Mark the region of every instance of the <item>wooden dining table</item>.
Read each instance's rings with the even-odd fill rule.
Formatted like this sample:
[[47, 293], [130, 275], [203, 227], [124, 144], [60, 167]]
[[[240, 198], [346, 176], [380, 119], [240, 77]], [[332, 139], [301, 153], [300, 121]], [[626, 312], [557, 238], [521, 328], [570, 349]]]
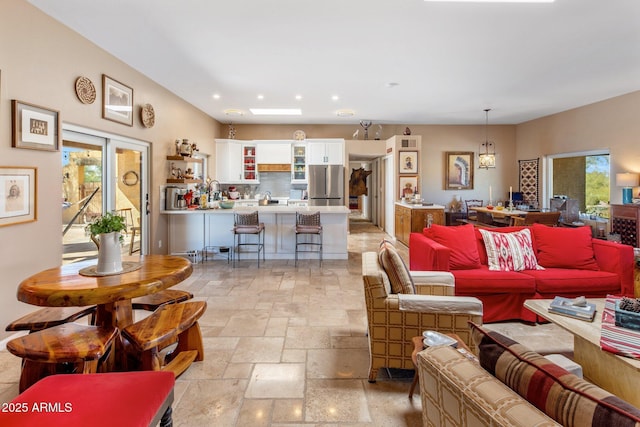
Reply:
[[96, 305], [96, 326], [114, 326], [120, 330], [133, 323], [132, 299], [138, 297], [152, 294], [171, 287], [183, 281], [192, 274], [193, 268], [190, 261], [182, 257], [161, 255], [125, 256], [122, 261], [139, 262], [141, 267], [133, 271], [107, 276], [87, 276], [79, 272], [97, 262], [93, 260], [69, 264], [39, 272], [23, 280], [19, 285], [17, 293], [18, 300], [33, 305], [48, 307], [63, 307]]
[[492, 210], [485, 206], [480, 207], [469, 207], [469, 210], [473, 210], [477, 212], [482, 212], [490, 214], [495, 218], [508, 218], [516, 216], [526, 216], [529, 211], [517, 210], [518, 209], [509, 210], [508, 208], [504, 208], [500, 210], [495, 207], [494, 206]]

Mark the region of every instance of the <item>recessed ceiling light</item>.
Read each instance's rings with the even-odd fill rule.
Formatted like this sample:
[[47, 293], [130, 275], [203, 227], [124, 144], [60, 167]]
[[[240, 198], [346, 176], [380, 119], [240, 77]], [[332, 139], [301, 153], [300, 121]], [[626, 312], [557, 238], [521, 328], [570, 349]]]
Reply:
[[302, 95], [298, 94], [296, 96], [295, 94], [295, 98], [296, 100], [300, 100], [302, 99]]
[[264, 99], [264, 95], [260, 94], [258, 94], [257, 97], [258, 100], [262, 100]]
[[237, 109], [228, 109], [224, 110], [225, 115], [232, 116], [241, 116], [245, 113], [241, 110]]
[[332, 95], [331, 99], [334, 101], [338, 101], [339, 100], [339, 96], [337, 95]]
[[341, 109], [336, 112], [336, 115], [339, 117], [351, 117], [356, 113], [352, 110], [348, 109]]
[[217, 94], [213, 94], [212, 97], [215, 99], [220, 99], [221, 97], [220, 95], [216, 93]]
[[255, 115], [302, 115], [301, 109], [297, 108], [250, 108], [251, 113]]

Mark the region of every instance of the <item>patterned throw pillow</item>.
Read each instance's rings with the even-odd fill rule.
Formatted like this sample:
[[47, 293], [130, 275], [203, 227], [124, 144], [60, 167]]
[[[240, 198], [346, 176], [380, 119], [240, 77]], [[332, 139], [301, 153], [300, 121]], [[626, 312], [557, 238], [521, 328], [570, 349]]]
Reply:
[[480, 229], [486, 249], [488, 260], [489, 270], [505, 271], [539, 270], [544, 268], [538, 265], [532, 242], [530, 230], [526, 229], [510, 233], [492, 232], [484, 229]]
[[379, 261], [386, 273], [391, 284], [392, 293], [415, 294], [415, 285], [403, 260], [390, 242], [383, 240], [380, 245], [378, 256], [379, 256]]
[[479, 348], [479, 360], [482, 367], [550, 417], [565, 427], [636, 427], [640, 425], [640, 410], [610, 393], [574, 375], [535, 352], [513, 340], [493, 331], [488, 331], [471, 322], [470, 323], [473, 338]]

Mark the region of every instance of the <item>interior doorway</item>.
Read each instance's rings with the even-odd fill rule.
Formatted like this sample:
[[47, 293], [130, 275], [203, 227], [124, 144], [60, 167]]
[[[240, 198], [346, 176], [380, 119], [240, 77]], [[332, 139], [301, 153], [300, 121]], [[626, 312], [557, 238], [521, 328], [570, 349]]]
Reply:
[[63, 264], [97, 258], [97, 248], [86, 233], [86, 226], [104, 212], [116, 212], [122, 216], [127, 226], [122, 247], [123, 255], [138, 253], [144, 254], [148, 252], [147, 228], [148, 224], [148, 172], [149, 144], [99, 132], [70, 126], [63, 128], [62, 161], [62, 224]]

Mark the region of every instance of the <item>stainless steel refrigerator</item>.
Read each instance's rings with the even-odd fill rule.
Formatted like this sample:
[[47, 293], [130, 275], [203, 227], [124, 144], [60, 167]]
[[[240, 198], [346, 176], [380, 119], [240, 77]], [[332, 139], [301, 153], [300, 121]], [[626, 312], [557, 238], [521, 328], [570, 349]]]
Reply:
[[311, 165], [309, 168], [309, 181], [308, 192], [309, 204], [312, 206], [337, 206], [344, 205], [344, 200], [343, 196], [344, 190], [344, 167], [341, 165]]

